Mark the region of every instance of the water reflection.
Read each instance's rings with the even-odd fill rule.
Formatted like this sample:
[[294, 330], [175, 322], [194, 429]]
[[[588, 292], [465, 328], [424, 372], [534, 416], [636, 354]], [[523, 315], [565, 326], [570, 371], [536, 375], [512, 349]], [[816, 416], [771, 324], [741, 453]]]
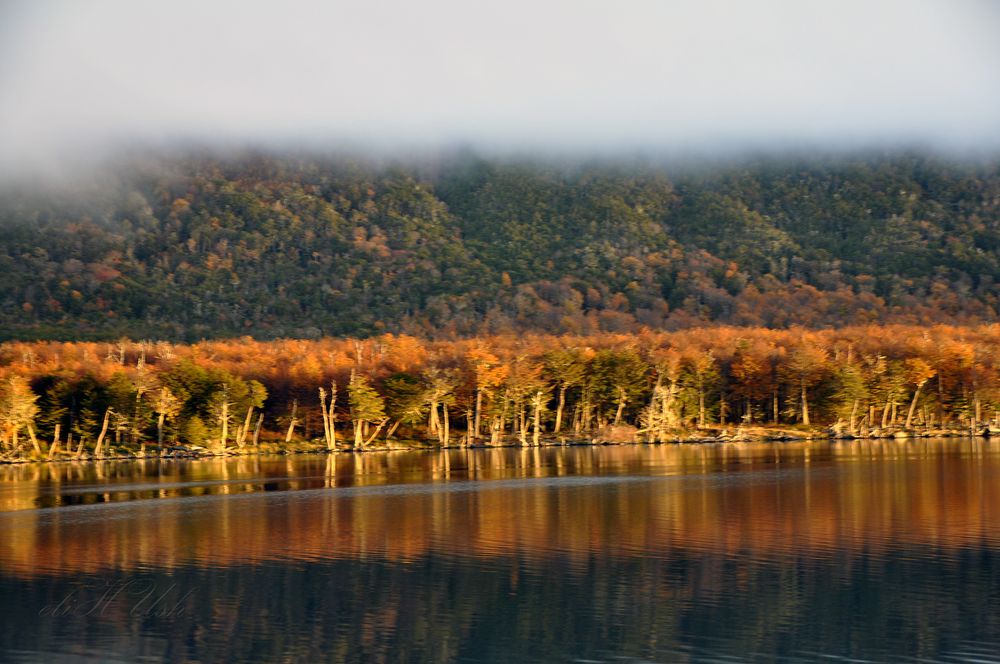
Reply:
[[[1000, 649], [1000, 445], [986, 441], [857, 441], [841, 443], [463, 450], [434, 453], [399, 453], [84, 466], [54, 465], [3, 469], [1, 497], [8, 512], [0, 515], [0, 650], [29, 661], [44, 659], [40, 643], [79, 658], [168, 661], [496, 661], [619, 657], [668, 661], [713, 658], [812, 660], [821, 656], [990, 660]], [[150, 614], [148, 595], [177, 610]], [[118, 589], [115, 601], [101, 605], [110, 588]], [[228, 633], [243, 637], [229, 646]]]

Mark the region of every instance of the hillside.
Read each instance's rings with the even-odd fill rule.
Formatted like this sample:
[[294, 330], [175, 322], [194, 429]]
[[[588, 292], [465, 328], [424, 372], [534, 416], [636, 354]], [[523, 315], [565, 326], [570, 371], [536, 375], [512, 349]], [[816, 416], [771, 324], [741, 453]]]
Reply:
[[572, 335], [677, 328], [715, 323], [780, 328], [796, 325], [816, 328], [869, 323], [980, 323], [1000, 320], [1000, 162], [967, 164], [913, 154], [812, 159], [763, 158], [715, 168], [685, 169], [592, 162], [572, 165], [462, 157], [410, 164], [379, 165], [345, 159], [260, 154], [222, 158], [208, 155], [151, 159], [125, 164], [103, 189], [73, 196], [6, 192], [0, 206], [0, 339], [160, 338], [179, 341], [250, 335], [259, 339], [400, 333], [436, 338], [527, 331]]

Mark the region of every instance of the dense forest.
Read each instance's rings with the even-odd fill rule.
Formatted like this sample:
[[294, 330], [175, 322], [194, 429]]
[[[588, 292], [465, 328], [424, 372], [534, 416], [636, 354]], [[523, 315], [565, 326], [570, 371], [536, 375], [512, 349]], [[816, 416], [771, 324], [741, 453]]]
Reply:
[[404, 441], [438, 445], [535, 445], [549, 441], [672, 441], [722, 433], [737, 437], [756, 425], [793, 427], [785, 433], [825, 427], [840, 436], [899, 435], [946, 430], [981, 433], [997, 423], [1000, 394], [1000, 326], [875, 326], [822, 330], [719, 327], [621, 335], [569, 336], [510, 335], [448, 341], [424, 341], [411, 336], [389, 334], [366, 339], [256, 341], [249, 338], [181, 345], [164, 342], [8, 342], [0, 346], [0, 453], [8, 456], [101, 455], [117, 448], [133, 450], [180, 441], [216, 450], [254, 448], [263, 441], [279, 445], [308, 441], [329, 449], [366, 449]]
[[565, 164], [460, 155], [393, 165], [360, 159], [254, 153], [237, 156], [190, 155], [126, 160], [96, 178], [100, 185], [40, 194], [8, 187], [0, 199], [0, 339], [114, 340], [123, 336], [181, 341], [244, 336], [260, 339], [399, 334], [442, 339], [523, 332], [583, 335], [722, 324], [776, 328], [906, 323], [978, 324], [997, 321], [1000, 290], [1000, 162], [958, 162], [917, 153], [819, 158], [768, 157], [702, 167], [596, 161]]

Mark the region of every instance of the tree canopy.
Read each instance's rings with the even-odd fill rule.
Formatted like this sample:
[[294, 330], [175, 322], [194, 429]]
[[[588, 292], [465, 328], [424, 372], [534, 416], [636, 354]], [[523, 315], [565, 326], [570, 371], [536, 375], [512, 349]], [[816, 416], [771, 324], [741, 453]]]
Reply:
[[717, 323], [778, 328], [800, 325], [812, 328], [879, 323], [977, 323], [997, 321], [1000, 290], [1000, 162], [960, 163], [928, 155], [898, 154], [826, 158], [762, 158], [703, 169], [603, 162], [566, 164], [462, 157], [387, 166], [353, 159], [264, 154], [149, 158], [128, 163], [93, 191], [39, 194], [7, 191], [0, 198], [0, 339], [78, 339], [155, 338], [182, 341], [248, 335], [258, 339], [377, 335], [388, 332], [438, 338], [525, 331], [572, 334], [670, 329]]

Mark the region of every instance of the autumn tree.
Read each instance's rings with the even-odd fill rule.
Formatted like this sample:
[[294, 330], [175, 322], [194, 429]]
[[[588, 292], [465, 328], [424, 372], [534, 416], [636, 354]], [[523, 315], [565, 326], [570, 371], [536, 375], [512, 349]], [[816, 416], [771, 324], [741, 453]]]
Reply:
[[41, 456], [41, 451], [34, 433], [34, 419], [38, 411], [37, 404], [37, 395], [32, 391], [28, 382], [23, 376], [12, 375], [0, 382], [0, 431], [3, 437], [2, 442], [4, 447], [11, 450], [18, 450], [18, 434], [23, 429], [28, 433], [37, 454]]
[[507, 376], [508, 370], [506, 366], [502, 364], [495, 354], [491, 352], [481, 345], [477, 344], [466, 353], [466, 361], [471, 367], [473, 373], [475, 386], [475, 405], [471, 438], [474, 440], [479, 438], [482, 421], [483, 403], [484, 399], [492, 399]]
[[820, 381], [827, 369], [828, 354], [825, 349], [814, 343], [804, 340], [791, 351], [782, 368], [786, 381], [795, 386], [799, 393], [800, 403], [799, 415], [801, 424], [810, 425], [808, 389]]
[[926, 361], [920, 358], [908, 358], [905, 362], [906, 375], [908, 382], [914, 386], [914, 391], [913, 396], [904, 426], [910, 428], [920, 395], [922, 389], [927, 382], [935, 376], [936, 372]]

